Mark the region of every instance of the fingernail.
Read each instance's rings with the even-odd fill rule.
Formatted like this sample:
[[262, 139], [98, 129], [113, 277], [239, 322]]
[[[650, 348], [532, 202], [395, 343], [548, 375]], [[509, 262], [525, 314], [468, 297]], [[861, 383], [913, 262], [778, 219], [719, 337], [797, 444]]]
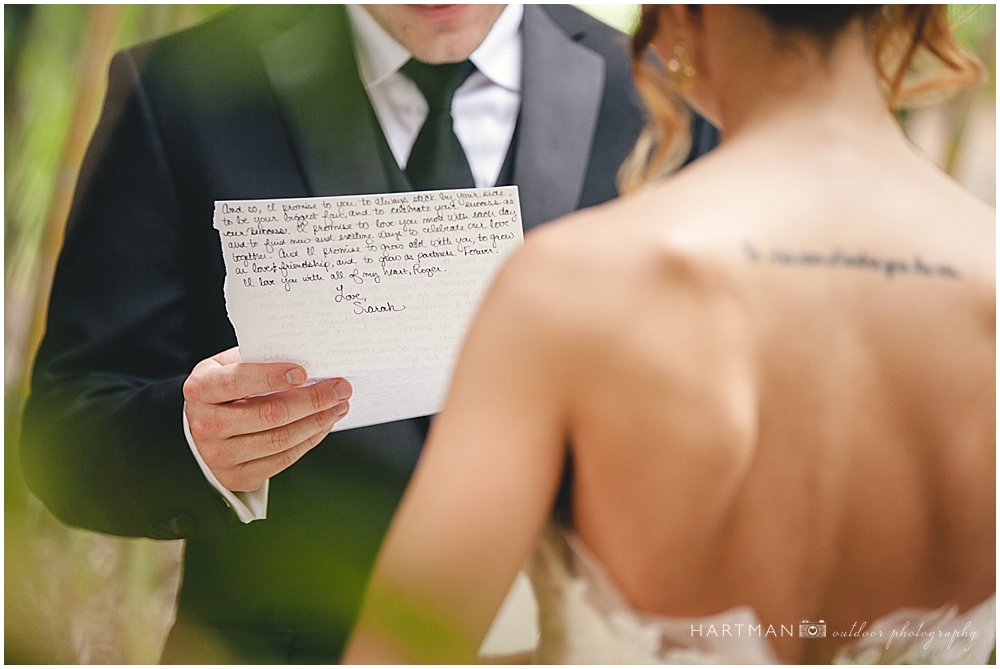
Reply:
[[343, 403], [338, 405], [333, 408], [334, 415], [339, 418], [343, 416], [347, 413], [349, 409], [349, 405], [347, 403]]
[[294, 368], [285, 373], [285, 380], [291, 385], [299, 385], [305, 382], [306, 378], [305, 372], [299, 368]]
[[336, 399], [343, 400], [351, 396], [352, 390], [348, 381], [342, 379], [334, 385], [333, 390]]

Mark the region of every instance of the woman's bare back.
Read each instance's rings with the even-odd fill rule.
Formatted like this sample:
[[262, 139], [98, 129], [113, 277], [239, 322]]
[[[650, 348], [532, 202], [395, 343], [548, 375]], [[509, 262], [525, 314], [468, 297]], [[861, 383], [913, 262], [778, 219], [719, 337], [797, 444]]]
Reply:
[[[825, 620], [831, 631], [875, 619], [900, 607], [973, 606], [995, 592], [995, 220], [992, 212], [910, 154], [812, 146], [808, 155], [751, 142], [721, 149], [664, 185], [541, 232], [536, 242], [559, 281], [548, 282], [545, 295], [566, 340], [585, 364], [573, 370], [569, 434], [574, 462], [573, 524], [637, 608], [665, 615], [699, 616], [749, 603], [766, 625]], [[789, 661], [828, 660], [841, 641], [831, 636], [812, 642], [786, 635], [774, 640], [780, 656]]]
[[[383, 548], [359, 627], [362, 649], [378, 647], [381, 591], [420, 605], [448, 624], [467, 659], [484, 634], [520, 564], [534, 551], [571, 578], [537, 576], [546, 657], [586, 660], [635, 641], [643, 659], [659, 659], [678, 647], [701, 659], [719, 658], [682, 633], [685, 621], [728, 613], [782, 631], [769, 637], [782, 661], [829, 661], [846, 640], [837, 635], [903, 608], [974, 607], [979, 633], [995, 623], [995, 413], [995, 215], [914, 154], [889, 109], [901, 96], [902, 75], [874, 67], [896, 41], [876, 35], [881, 24], [914, 46], [957, 56], [946, 65], [970, 81], [978, 72], [947, 39], [947, 19], [941, 8], [843, 9], [841, 29], [821, 15], [732, 5], [647, 6], [635, 38], [636, 68], [655, 122], [656, 147], [668, 155], [686, 112], [675, 98], [682, 97], [722, 129], [722, 145], [660, 185], [534, 231], [500, 272], [466, 338], [448, 396]], [[558, 542], [544, 531], [568, 451], [572, 459], [571, 523], [582, 542]], [[564, 547], [581, 557], [593, 552], [633, 608], [674, 619], [650, 623], [589, 586], [606, 581], [577, 569]], [[801, 621], [825, 621], [828, 637], [807, 640], [793, 633]], [[730, 649], [732, 660], [771, 657], [770, 645]], [[653, 73], [643, 54], [648, 45], [664, 58], [668, 71]]]

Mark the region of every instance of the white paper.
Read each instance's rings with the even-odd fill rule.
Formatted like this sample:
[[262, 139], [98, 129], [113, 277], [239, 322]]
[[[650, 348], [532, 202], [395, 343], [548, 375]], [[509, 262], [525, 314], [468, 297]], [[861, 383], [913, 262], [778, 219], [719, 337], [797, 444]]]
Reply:
[[213, 226], [219, 231], [226, 268], [225, 292], [228, 315], [235, 328], [243, 362], [293, 362], [304, 366], [312, 380], [345, 376], [354, 387], [350, 413], [334, 427], [335, 431], [439, 412], [464, 335], [487, 288], [506, 257], [523, 242], [517, 187], [416, 192], [342, 197], [216, 201]]

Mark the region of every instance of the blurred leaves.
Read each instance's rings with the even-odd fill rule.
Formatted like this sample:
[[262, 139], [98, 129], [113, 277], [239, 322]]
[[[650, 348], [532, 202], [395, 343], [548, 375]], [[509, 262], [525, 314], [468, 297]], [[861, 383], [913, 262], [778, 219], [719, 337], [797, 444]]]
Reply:
[[995, 91], [996, 56], [995, 39], [996, 17], [996, 5], [949, 5], [949, 18], [954, 33], [959, 42], [979, 57], [983, 62], [989, 74], [988, 89], [991, 93]]
[[223, 5], [36, 5], [5, 5], [5, 389], [23, 376], [26, 350], [38, 342], [25, 342], [25, 322], [32, 310], [36, 285], [40, 267], [44, 267], [43, 240], [48, 231], [59, 242], [68, 203], [84, 149], [96, 123], [106, 85], [107, 66], [113, 51], [194, 24], [219, 11]]
[[20, 413], [25, 399], [29, 367], [40, 337], [51, 277], [83, 152], [95, 126], [106, 87], [107, 68], [113, 51], [195, 24], [220, 11], [222, 5], [4, 5], [5, 106], [4, 168], [5, 344], [5, 658], [7, 662], [109, 663], [156, 662], [171, 615], [179, 570], [180, 546], [174, 543], [121, 539], [63, 527], [27, 491], [20, 474], [18, 453]]
[[967, 89], [936, 105], [910, 111], [902, 117], [903, 126], [911, 140], [926, 156], [954, 178], [970, 192], [988, 204], [996, 205], [996, 5], [949, 5], [949, 17], [957, 39], [985, 65], [986, 81], [981, 85]]
[[640, 15], [640, 6], [636, 4], [575, 4], [576, 7], [620, 31], [631, 35], [638, 26]]

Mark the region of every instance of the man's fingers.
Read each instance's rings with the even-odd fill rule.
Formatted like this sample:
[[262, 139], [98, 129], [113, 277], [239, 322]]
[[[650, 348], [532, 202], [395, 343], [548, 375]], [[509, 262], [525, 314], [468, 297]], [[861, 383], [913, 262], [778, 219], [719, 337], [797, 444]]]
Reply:
[[222, 366], [240, 363], [241, 359], [238, 346], [237, 346], [200, 361], [193, 369], [191, 376], [203, 376], [208, 370], [212, 370]]
[[231, 476], [232, 480], [228, 484], [220, 479], [224, 486], [233, 491], [256, 490], [263, 481], [281, 472], [293, 464], [307, 452], [320, 443], [329, 431], [325, 430], [314, 435], [305, 441], [281, 452], [244, 463], [235, 468]]
[[[301, 366], [289, 363], [234, 363], [213, 367], [195, 368], [185, 384], [185, 398], [189, 401], [196, 401], [209, 404], [221, 404], [261, 394], [294, 388], [299, 386], [307, 380], [306, 372]], [[228, 351], [216, 357], [225, 355]]]
[[227, 365], [239, 363], [242, 361], [239, 353], [239, 347], [236, 346], [212, 356], [209, 360], [213, 361], [221, 365]]
[[219, 453], [215, 459], [217, 466], [224, 468], [238, 467], [252, 461], [278, 454], [309, 440], [315, 436], [328, 434], [334, 423], [348, 413], [349, 405], [344, 402], [323, 411], [312, 414], [284, 426], [265, 431], [235, 436], [224, 441]]
[[351, 385], [344, 379], [334, 379], [277, 393], [259, 396], [226, 404], [201, 406], [196, 414], [189, 411], [189, 424], [196, 443], [202, 438], [218, 439], [267, 431], [284, 426], [316, 413], [330, 409], [351, 397]]

